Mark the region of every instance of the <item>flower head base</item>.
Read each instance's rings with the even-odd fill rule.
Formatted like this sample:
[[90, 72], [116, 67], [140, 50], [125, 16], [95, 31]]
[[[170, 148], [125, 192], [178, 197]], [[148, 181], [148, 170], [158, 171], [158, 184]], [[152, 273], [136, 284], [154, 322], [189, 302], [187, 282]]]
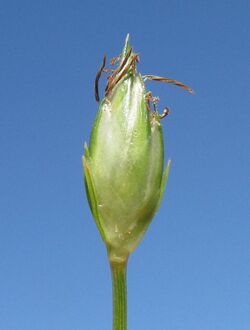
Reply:
[[[89, 204], [101, 235], [108, 248], [110, 259], [123, 260], [134, 250], [143, 236], [160, 203], [167, 179], [170, 163], [169, 161], [163, 174], [164, 149], [162, 128], [160, 121], [162, 116], [158, 112], [154, 100], [146, 90], [144, 80], [152, 76], [141, 76], [136, 70], [136, 64], [139, 56], [133, 52], [127, 37], [118, 67], [111, 75], [108, 80], [105, 96], [101, 101], [91, 135], [89, 149], [85, 143], [85, 155], [83, 159], [86, 188]], [[104, 69], [105, 60], [97, 75], [97, 83], [101, 73]], [[154, 111], [150, 111], [150, 97], [153, 102]], [[99, 100], [98, 88], [96, 83], [96, 95]]]

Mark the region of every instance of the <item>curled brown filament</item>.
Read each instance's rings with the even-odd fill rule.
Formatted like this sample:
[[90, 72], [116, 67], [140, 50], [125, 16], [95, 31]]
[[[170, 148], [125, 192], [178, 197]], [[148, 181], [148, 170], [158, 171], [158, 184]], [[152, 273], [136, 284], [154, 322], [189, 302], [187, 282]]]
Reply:
[[[110, 85], [108, 85], [105, 91], [105, 95], [106, 97], [109, 93], [118, 82], [123, 78], [134, 63], [137, 57], [136, 53], [129, 61], [127, 65], [123, 67], [123, 68], [115, 78], [111, 81]], [[135, 70], [134, 66], [133, 68], [132, 66], [133, 70]]]
[[[105, 96], [109, 95], [108, 94], [112, 89], [115, 85], [121, 78], [126, 72], [127, 67], [126, 65], [130, 56], [132, 52], [132, 48], [130, 48], [124, 59], [118, 68], [115, 70], [114, 71], [110, 77], [109, 77], [107, 85], [105, 89]], [[125, 67], [125, 71], [124, 69]]]
[[106, 62], [106, 54], [103, 58], [102, 64], [101, 65], [96, 75], [95, 82], [95, 98], [98, 103], [100, 101], [99, 92], [99, 80], [103, 71], [104, 71], [104, 69]]
[[181, 82], [177, 81], [177, 80], [165, 77], [163, 77], [152, 75], [144, 75], [143, 77], [146, 81], [146, 79], [151, 80], [163, 82], [174, 84], [190, 92], [191, 93], [193, 93], [193, 90], [189, 87]]

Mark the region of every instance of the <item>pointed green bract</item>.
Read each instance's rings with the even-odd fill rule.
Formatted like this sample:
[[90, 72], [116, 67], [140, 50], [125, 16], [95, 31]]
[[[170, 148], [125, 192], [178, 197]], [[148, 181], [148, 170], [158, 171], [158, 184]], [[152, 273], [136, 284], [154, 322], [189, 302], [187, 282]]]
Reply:
[[85, 183], [88, 201], [93, 215], [96, 222], [97, 226], [104, 241], [106, 241], [106, 238], [105, 233], [102, 228], [102, 222], [100, 214], [98, 208], [98, 203], [96, 198], [96, 194], [95, 187], [90, 165], [89, 158], [89, 153], [88, 148], [86, 143], [85, 146], [85, 156], [83, 156], [82, 161], [83, 159], [83, 164], [85, 176]]

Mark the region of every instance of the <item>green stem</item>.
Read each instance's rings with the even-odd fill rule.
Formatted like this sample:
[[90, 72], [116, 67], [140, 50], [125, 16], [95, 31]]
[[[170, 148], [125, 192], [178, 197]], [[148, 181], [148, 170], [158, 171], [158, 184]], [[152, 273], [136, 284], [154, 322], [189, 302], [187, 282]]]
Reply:
[[111, 269], [112, 275], [113, 299], [113, 330], [127, 330], [127, 297], [126, 280], [126, 276], [127, 260], [123, 262], [110, 262]]

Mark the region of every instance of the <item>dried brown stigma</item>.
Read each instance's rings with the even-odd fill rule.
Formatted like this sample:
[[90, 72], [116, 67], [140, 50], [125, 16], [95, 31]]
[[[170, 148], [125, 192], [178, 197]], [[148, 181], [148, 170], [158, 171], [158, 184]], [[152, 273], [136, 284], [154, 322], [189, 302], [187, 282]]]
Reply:
[[151, 80], [163, 82], [174, 84], [190, 92], [191, 93], [193, 93], [193, 90], [189, 87], [181, 82], [171, 78], [164, 77], [153, 75], [144, 75], [143, 78], [145, 81], [146, 79]]
[[132, 48], [130, 48], [130, 49], [121, 63], [113, 72], [108, 78], [108, 81], [105, 90], [105, 96], [107, 96], [109, 92], [110, 92], [116, 83], [117, 76], [123, 72], [123, 69], [127, 62], [132, 52]]
[[106, 54], [103, 58], [102, 64], [101, 65], [96, 75], [95, 82], [95, 98], [98, 103], [100, 101], [99, 92], [99, 80], [103, 71], [104, 71], [104, 69], [106, 62]]
[[107, 96], [112, 90], [117, 83], [126, 75], [130, 68], [131, 70], [131, 67], [135, 73], [135, 68], [134, 63], [138, 61], [138, 54], [133, 54], [132, 53], [132, 48], [130, 48], [130, 49], [126, 55], [120, 66], [117, 68], [109, 78], [108, 81], [105, 91], [105, 96]]
[[121, 56], [122, 55], [119, 55], [110, 59], [110, 65], [114, 65], [115, 64], [120, 60]]

